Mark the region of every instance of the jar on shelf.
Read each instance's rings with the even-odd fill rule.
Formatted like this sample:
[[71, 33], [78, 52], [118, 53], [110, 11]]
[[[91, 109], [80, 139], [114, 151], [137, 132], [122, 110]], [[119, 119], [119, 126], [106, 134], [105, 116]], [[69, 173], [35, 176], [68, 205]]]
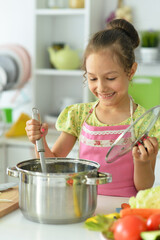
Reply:
[[47, 3], [47, 7], [50, 8], [57, 8], [57, 1], [55, 0], [48, 0]]
[[84, 8], [84, 0], [69, 0], [69, 7], [72, 8]]
[[67, 0], [48, 0], [48, 8], [66, 8], [67, 6]]

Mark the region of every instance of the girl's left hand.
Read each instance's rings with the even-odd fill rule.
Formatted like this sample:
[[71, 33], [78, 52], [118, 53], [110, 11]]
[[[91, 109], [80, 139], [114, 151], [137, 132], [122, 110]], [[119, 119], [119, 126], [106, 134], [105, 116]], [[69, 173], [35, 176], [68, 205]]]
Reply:
[[132, 156], [133, 154], [134, 161], [136, 161], [144, 163], [155, 161], [156, 157], [158, 153], [158, 140], [154, 137], [148, 137], [143, 139], [143, 144], [140, 144], [139, 142], [138, 146], [134, 146], [132, 152]]

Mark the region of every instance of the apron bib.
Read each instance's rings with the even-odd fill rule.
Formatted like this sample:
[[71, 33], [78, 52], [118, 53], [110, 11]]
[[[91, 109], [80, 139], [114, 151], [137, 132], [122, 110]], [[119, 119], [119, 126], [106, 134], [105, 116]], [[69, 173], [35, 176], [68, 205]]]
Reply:
[[[117, 196], [130, 197], [136, 195], [137, 191], [134, 185], [133, 174], [134, 176], [134, 166], [133, 162], [132, 151], [129, 152], [123, 156], [119, 157], [115, 162], [111, 163], [106, 163], [105, 156], [106, 158], [106, 154], [114, 142], [125, 129], [129, 127], [129, 125], [105, 126], [98, 127], [89, 125], [86, 122], [86, 121], [98, 103], [90, 110], [88, 115], [83, 124], [79, 140], [79, 158], [84, 159], [91, 160], [99, 163], [100, 165], [99, 172], [107, 172], [112, 174], [112, 183], [100, 185], [98, 185], [98, 194], [103, 195]], [[129, 141], [132, 136], [133, 138], [133, 133], [130, 132], [124, 136], [126, 142]], [[133, 108], [133, 104], [131, 99], [130, 108], [131, 116], [132, 118]]]

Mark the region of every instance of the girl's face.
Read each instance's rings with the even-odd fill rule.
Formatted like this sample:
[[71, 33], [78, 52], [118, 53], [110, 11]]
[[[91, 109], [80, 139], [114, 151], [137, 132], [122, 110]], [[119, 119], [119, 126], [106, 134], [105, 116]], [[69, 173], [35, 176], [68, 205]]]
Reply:
[[100, 104], [102, 104], [106, 106], [113, 106], [119, 104], [127, 99], [128, 99], [128, 92], [129, 82], [132, 78], [136, 70], [137, 65], [134, 63], [132, 68], [130, 74], [127, 74], [124, 70], [113, 57], [113, 56], [112, 52], [108, 49], [104, 51], [102, 51], [96, 52], [89, 55], [86, 60], [86, 68], [88, 81], [88, 85], [91, 92], [100, 100]]

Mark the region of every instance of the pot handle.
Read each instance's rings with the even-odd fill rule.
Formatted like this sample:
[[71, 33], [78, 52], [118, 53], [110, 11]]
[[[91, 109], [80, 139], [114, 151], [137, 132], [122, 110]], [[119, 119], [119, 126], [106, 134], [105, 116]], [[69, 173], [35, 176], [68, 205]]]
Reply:
[[85, 182], [86, 185], [98, 185], [102, 184], [111, 183], [112, 181], [112, 175], [109, 173], [97, 172], [97, 177], [91, 177], [85, 176], [86, 180], [85, 178], [86, 181]]
[[18, 178], [19, 177], [19, 173], [17, 169], [15, 168], [17, 167], [7, 167], [7, 171], [6, 172], [8, 176], [14, 177]]

